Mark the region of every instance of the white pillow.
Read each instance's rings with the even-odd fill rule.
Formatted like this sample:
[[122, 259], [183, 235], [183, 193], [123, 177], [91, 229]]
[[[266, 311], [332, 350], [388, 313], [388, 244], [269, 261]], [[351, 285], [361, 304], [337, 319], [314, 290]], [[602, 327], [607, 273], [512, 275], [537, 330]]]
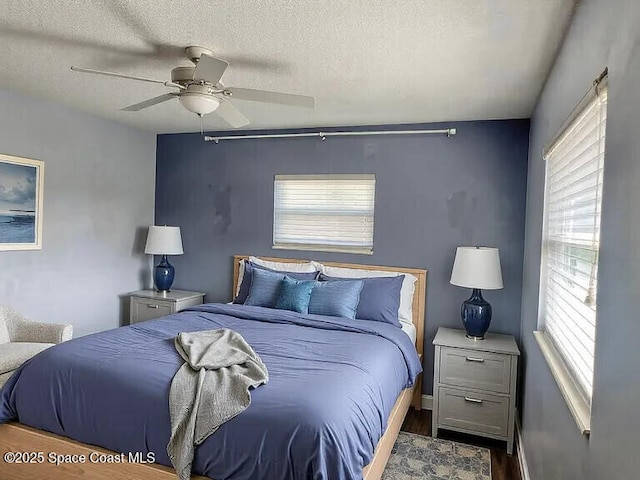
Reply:
[[322, 273], [328, 276], [343, 278], [389, 277], [405, 275], [401, 289], [400, 296], [400, 304], [398, 312], [398, 318], [400, 322], [413, 324], [412, 309], [413, 299], [417, 278], [409, 273], [386, 271], [355, 269], [327, 266], [322, 264], [316, 263]]
[[301, 273], [310, 273], [319, 271], [316, 267], [316, 262], [289, 262], [291, 263], [266, 261], [256, 257], [250, 256], [249, 261], [261, 266], [278, 271], [285, 271]]
[[2, 318], [0, 318], [0, 344], [9, 343], [10, 341], [10, 337], [6, 323], [6, 321]]
[[[253, 256], [249, 256], [248, 260], [255, 264], [277, 271], [282, 271], [304, 273], [312, 273], [320, 270], [315, 262], [276, 262], [263, 260]], [[237, 296], [244, 276], [244, 260], [240, 260], [240, 264], [235, 296]]]

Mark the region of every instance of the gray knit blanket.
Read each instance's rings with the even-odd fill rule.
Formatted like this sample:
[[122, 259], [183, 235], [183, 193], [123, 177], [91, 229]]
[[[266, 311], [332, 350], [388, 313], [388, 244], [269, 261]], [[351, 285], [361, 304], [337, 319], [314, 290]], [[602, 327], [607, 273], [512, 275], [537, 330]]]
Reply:
[[228, 329], [179, 333], [175, 340], [175, 348], [185, 361], [172, 380], [169, 399], [171, 427], [171, 436], [167, 448], [167, 452], [180, 480], [189, 480], [195, 447], [200, 444], [223, 424], [246, 409], [251, 403], [249, 389], [268, 382], [268, 370], [259, 357], [241, 335]]

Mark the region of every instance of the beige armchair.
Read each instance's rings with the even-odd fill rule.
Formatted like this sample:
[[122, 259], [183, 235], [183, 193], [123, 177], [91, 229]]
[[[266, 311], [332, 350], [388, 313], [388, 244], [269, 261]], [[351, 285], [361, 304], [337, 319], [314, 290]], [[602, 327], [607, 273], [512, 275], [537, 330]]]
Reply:
[[49, 347], [72, 338], [73, 326], [68, 324], [52, 324], [30, 321], [6, 305], [0, 305], [0, 388], [8, 380], [15, 370], [27, 360]]

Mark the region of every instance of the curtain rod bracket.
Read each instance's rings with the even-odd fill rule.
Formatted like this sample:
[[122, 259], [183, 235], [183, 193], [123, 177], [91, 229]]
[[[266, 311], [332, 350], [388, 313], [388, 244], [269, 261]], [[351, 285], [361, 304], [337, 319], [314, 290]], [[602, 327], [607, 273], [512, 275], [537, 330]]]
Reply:
[[604, 80], [604, 78], [608, 76], [608, 67], [605, 67], [605, 68], [598, 78], [597, 78], [593, 81], [593, 85], [595, 88], [599, 84]]

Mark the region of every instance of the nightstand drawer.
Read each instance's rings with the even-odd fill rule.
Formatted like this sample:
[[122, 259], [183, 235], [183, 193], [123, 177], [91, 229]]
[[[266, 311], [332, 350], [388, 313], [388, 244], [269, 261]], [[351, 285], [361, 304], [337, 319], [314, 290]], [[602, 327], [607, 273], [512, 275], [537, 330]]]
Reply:
[[465, 430], [474, 433], [483, 433], [498, 436], [506, 436], [508, 431], [509, 398], [483, 393], [475, 392], [440, 386], [438, 393], [438, 401], [439, 405], [437, 421], [440, 427], [448, 427]]
[[511, 366], [511, 356], [502, 354], [456, 348], [443, 347], [441, 350], [439, 382], [443, 384], [479, 389], [499, 393], [510, 393]]
[[137, 297], [131, 297], [131, 316], [132, 322], [140, 322], [157, 318], [174, 313], [175, 304], [174, 302], [161, 300]]

